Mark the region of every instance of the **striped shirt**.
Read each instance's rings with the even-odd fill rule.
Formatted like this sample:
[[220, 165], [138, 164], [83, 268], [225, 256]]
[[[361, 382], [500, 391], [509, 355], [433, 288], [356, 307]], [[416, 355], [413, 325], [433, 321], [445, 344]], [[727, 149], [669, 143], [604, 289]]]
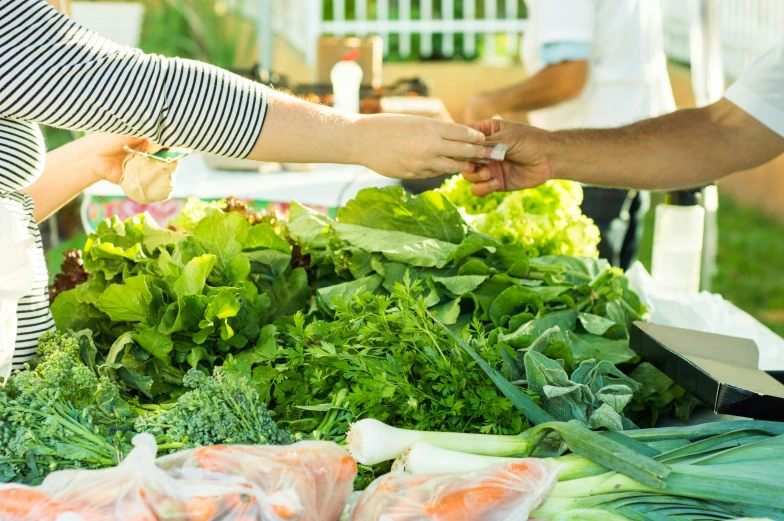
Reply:
[[[14, 367], [19, 368], [35, 354], [38, 337], [55, 326], [48, 308], [48, 278], [40, 234], [33, 218], [34, 201], [23, 192], [41, 175], [47, 150], [37, 123], [74, 130], [95, 131], [147, 138], [163, 146], [187, 148], [237, 158], [245, 158], [254, 146], [263, 125], [267, 106], [267, 89], [261, 85], [200, 62], [165, 58], [113, 43], [81, 27], [53, 9], [43, 0], [0, 0], [0, 203], [27, 225], [37, 244], [35, 263], [35, 287], [18, 303], [18, 333], [14, 356]], [[8, 233], [0, 229], [0, 245]]]

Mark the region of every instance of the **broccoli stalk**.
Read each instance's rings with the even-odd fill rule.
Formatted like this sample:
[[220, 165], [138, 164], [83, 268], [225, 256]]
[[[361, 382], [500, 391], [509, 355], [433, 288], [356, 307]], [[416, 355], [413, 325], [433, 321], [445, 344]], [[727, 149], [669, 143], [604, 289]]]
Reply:
[[7, 387], [0, 390], [0, 481], [18, 481], [35, 484], [41, 481], [49, 472], [67, 468], [99, 468], [117, 464], [131, 448], [132, 426], [135, 416], [130, 407], [120, 399], [119, 391], [107, 377], [98, 375], [81, 361], [78, 338], [60, 333], [46, 333], [39, 341], [39, 362], [35, 369], [16, 373], [9, 379]]

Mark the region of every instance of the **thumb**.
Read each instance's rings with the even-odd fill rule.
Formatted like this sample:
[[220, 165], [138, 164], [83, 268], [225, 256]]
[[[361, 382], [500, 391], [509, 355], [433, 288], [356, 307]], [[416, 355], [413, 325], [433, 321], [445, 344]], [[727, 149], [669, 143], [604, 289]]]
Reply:
[[491, 119], [473, 123], [468, 126], [475, 129], [481, 132], [486, 136], [491, 136], [499, 132], [503, 128], [504, 124], [503, 120], [494, 119]]

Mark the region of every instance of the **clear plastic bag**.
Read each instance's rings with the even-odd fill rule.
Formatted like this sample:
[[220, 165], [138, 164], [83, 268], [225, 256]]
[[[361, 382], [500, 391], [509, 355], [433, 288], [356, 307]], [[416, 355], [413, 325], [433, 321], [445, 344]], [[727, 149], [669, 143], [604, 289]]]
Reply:
[[309, 441], [287, 446], [219, 446], [205, 447], [168, 456], [160, 459], [157, 465], [179, 479], [220, 480], [222, 476], [241, 476], [266, 495], [268, 511], [264, 521], [335, 521], [339, 519], [353, 491], [353, 482], [357, 472], [357, 464], [350, 455], [334, 443]]
[[337, 521], [352, 492], [357, 466], [353, 459], [335, 444], [323, 442], [305, 442], [285, 447], [269, 446], [216, 446], [187, 451], [156, 461], [156, 443], [152, 436], [143, 434], [134, 438], [135, 449], [117, 467], [101, 470], [67, 470], [50, 474], [41, 486], [34, 488], [14, 485], [0, 486], [0, 521]]
[[558, 467], [549, 462], [536, 459], [522, 459], [494, 466], [472, 473], [415, 476], [401, 473], [389, 474], [378, 479], [361, 495], [350, 516], [351, 521], [526, 521], [531, 511], [540, 507], [551, 493], [557, 481]]
[[[46, 478], [38, 490], [69, 509], [69, 521], [244, 521], [274, 519], [266, 516], [271, 498], [257, 487], [241, 477], [224, 475], [218, 480], [181, 479], [160, 468], [156, 463], [157, 448], [153, 436], [140, 435], [134, 438], [135, 448], [124, 461], [116, 467], [102, 470], [70, 470], [53, 473]], [[39, 521], [36, 517], [0, 519], [0, 521]], [[65, 521], [62, 517], [56, 521]]]
[[[0, 485], [0, 521], [111, 521], [108, 517], [98, 512], [86, 511], [77, 505], [57, 500], [37, 488], [20, 485]], [[83, 511], [84, 517], [77, 512]]]

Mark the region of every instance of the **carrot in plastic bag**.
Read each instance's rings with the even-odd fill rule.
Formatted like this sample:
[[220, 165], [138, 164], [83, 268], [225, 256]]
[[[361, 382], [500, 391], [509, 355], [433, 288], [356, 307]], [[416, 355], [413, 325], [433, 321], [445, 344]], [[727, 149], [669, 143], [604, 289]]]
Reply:
[[62, 515], [70, 512], [79, 513], [78, 519], [85, 521], [112, 521], [107, 517], [96, 511], [87, 511], [69, 503], [56, 500], [43, 492], [34, 488], [14, 485], [7, 487], [0, 488], [0, 521], [57, 521]]
[[159, 466], [179, 476], [186, 472], [193, 477], [195, 471], [216, 475], [223, 474], [242, 477], [260, 489], [266, 497], [264, 503], [266, 518], [272, 521], [334, 521], [339, 519], [352, 492], [357, 469], [356, 461], [336, 444], [327, 442], [301, 442], [290, 446], [219, 446], [205, 447], [165, 457], [159, 460]]
[[[49, 497], [75, 507], [70, 510], [76, 515], [70, 521], [258, 521], [279, 521], [271, 517], [264, 517], [263, 503], [268, 499], [265, 493], [246, 479], [228, 474], [216, 474], [220, 479], [192, 479], [177, 477], [156, 465], [157, 446], [154, 438], [147, 433], [135, 437], [133, 441], [135, 448], [124, 461], [114, 468], [98, 470], [67, 470], [50, 474], [39, 489]], [[0, 521], [39, 521], [39, 519], [4, 519]], [[88, 517], [85, 513], [99, 512], [101, 517]], [[59, 518], [51, 518], [51, 521], [66, 521]]]
[[526, 521], [530, 512], [539, 507], [548, 497], [557, 481], [557, 467], [546, 461], [534, 459], [521, 459], [513, 462], [492, 466], [480, 471], [464, 474], [451, 474], [424, 476], [412, 476], [404, 474], [391, 474], [378, 479], [362, 494], [351, 514], [351, 521]]

